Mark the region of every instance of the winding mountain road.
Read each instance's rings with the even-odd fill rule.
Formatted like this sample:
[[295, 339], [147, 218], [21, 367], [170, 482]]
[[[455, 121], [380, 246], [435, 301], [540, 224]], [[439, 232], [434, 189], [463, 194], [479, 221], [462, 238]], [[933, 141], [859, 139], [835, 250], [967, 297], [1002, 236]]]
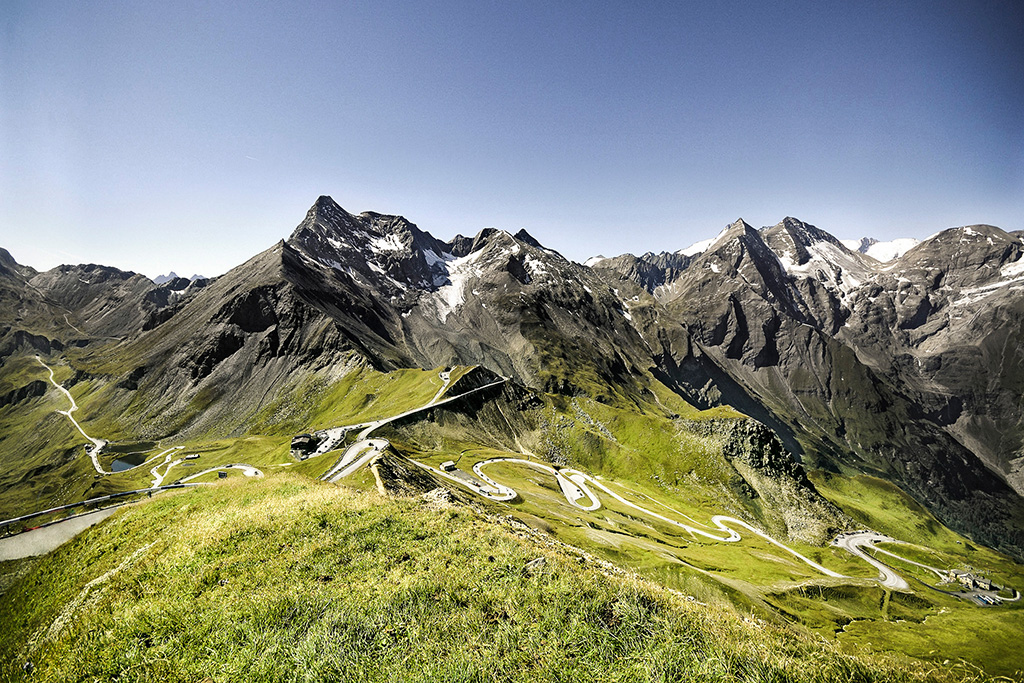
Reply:
[[[693, 535], [720, 542], [739, 542], [743, 537], [735, 530], [726, 524], [741, 527], [792, 555], [814, 569], [827, 576], [835, 578], [849, 578], [825, 567], [778, 541], [759, 529], [740, 519], [722, 515], [713, 516], [711, 520], [713, 527], [701, 524], [700, 528], [665, 516], [643, 507], [627, 499], [590, 475], [576, 469], [560, 470], [548, 465], [518, 458], [495, 458], [475, 464], [473, 469], [476, 474], [493, 486], [515, 494], [511, 489], [496, 482], [482, 472], [484, 466], [499, 463], [526, 465], [553, 474], [568, 502], [578, 508], [589, 511], [599, 509], [601, 503], [589, 487], [600, 490], [620, 503], [646, 516], [680, 528]], [[580, 505], [579, 500], [585, 498], [591, 502], [586, 505]], [[724, 536], [714, 533], [715, 529], [728, 535]]]
[[245, 464], [236, 463], [212, 467], [180, 479], [176, 483], [182, 484], [187, 483], [199, 477], [212, 472], [232, 470], [241, 470], [244, 476], [249, 477], [263, 477], [263, 472], [253, 466]]
[[[878, 547], [874, 547], [875, 552], [887, 555], [906, 563], [925, 569], [937, 575], [941, 579], [946, 579], [949, 573], [937, 568], [914, 561], [903, 557], [885, 549]], [[901, 543], [901, 542], [894, 539], [888, 539], [888, 542]]]
[[87, 452], [97, 473], [102, 474], [111, 474], [111, 472], [104, 470], [99, 463], [98, 455], [101, 449], [106, 445], [106, 441], [89, 436], [71, 414], [78, 409], [78, 405], [69, 391], [55, 381], [53, 369], [48, 366], [37, 354], [35, 358], [45, 369], [49, 371], [49, 380], [59, 391], [63, 392], [71, 404], [71, 408], [66, 411], [57, 410], [57, 412], [66, 416], [83, 436], [94, 445], [92, 449], [87, 448]]
[[[553, 476], [566, 500], [573, 506], [585, 511], [596, 511], [602, 504], [593, 489], [598, 489], [619, 502], [647, 516], [680, 528], [695, 536], [700, 536], [719, 542], [738, 542], [743, 537], [728, 525], [740, 527], [785, 551], [822, 574], [835, 578], [848, 578], [817, 563], [742, 520], [720, 514], [712, 518], [713, 527], [701, 524], [695, 526], [664, 516], [628, 500], [588, 474], [574, 469], [562, 469], [546, 464], [521, 458], [503, 457], [478, 462], [472, 468], [479, 482], [467, 476], [457, 476], [414, 460], [413, 463], [437, 476], [453, 482], [493, 501], [508, 502], [519, 496], [515, 490], [496, 481], [483, 472], [484, 467], [498, 463], [513, 464], [537, 469]], [[337, 483], [368, 463], [390, 445], [386, 439], [368, 439], [373, 431], [388, 423], [459, 399], [505, 382], [506, 378], [443, 400], [439, 400], [451, 379], [442, 371], [443, 386], [426, 405], [397, 415], [361, 425], [362, 429], [355, 443], [348, 447], [335, 465], [322, 476], [321, 480]]]
[[[162, 455], [166, 456], [164, 461], [151, 468], [150, 473], [153, 477], [151, 484], [152, 488], [160, 486], [172, 468], [181, 463], [184, 459], [178, 459], [171, 462], [172, 452], [183, 449], [183, 446], [177, 446], [166, 450], [154, 457], [158, 458]], [[159, 468], [166, 465], [166, 468], [162, 474], [159, 472]]]
[[370, 461], [375, 456], [387, 448], [388, 442], [382, 439], [361, 439], [348, 448], [339, 462], [320, 479], [334, 483], [348, 476]]
[[[462, 399], [468, 396], [505, 383], [506, 378], [469, 390], [459, 395], [443, 399], [440, 398], [450, 385], [450, 374], [448, 370], [438, 373], [443, 381], [443, 385], [429, 402], [422, 406], [380, 420], [327, 430], [329, 439], [335, 439], [335, 444], [347, 432], [357, 428], [362, 428], [353, 444], [349, 446], [331, 469], [319, 479], [335, 483], [355, 471], [368, 462], [378, 453], [387, 448], [388, 442], [383, 439], [372, 440], [368, 438], [373, 431], [391, 422]], [[332, 432], [338, 436], [331, 436]], [[319, 447], [316, 454], [320, 453]]]
[[893, 538], [874, 532], [866, 531], [849, 534], [842, 534], [834, 540], [833, 544], [848, 551], [879, 570], [879, 582], [885, 587], [901, 591], [909, 591], [910, 587], [906, 580], [904, 579], [891, 568], [862, 550], [862, 546], [871, 545], [880, 542], [895, 542]]
[[[83, 436], [94, 445], [91, 449], [87, 447], [87, 452], [97, 473], [104, 475], [114, 474], [114, 472], [103, 469], [99, 461], [98, 455], [108, 441], [89, 436], [71, 414], [79, 408], [74, 398], [68, 390], [55, 381], [54, 370], [43, 361], [40, 356], [36, 354], [35, 358], [49, 373], [49, 382], [65, 395], [71, 404], [71, 409], [55, 411], [66, 416]], [[167, 449], [148, 459], [142, 464], [147, 464], [163, 456], [164, 460], [150, 469], [150, 474], [153, 478], [151, 482], [151, 488], [159, 488], [172, 469], [183, 462], [183, 458], [172, 460], [172, 454], [176, 451], [182, 450], [185, 446], [176, 446]], [[261, 471], [247, 464], [229, 464], [210, 468], [199, 473], [188, 477], [181, 481], [187, 481], [212, 471], [235, 468], [241, 469], [246, 476], [263, 476]], [[448, 387], [446, 381], [442, 390]]]
[[[515, 490], [486, 474], [483, 469], [496, 464], [513, 465], [535, 469], [553, 476], [567, 502], [580, 510], [591, 512], [601, 508], [600, 493], [648, 518], [674, 526], [694, 536], [718, 542], [733, 543], [743, 540], [738, 528], [757, 536], [827, 577], [838, 579], [853, 578], [827, 568], [774, 538], [762, 530], [741, 519], [725, 515], [716, 515], [711, 518], [711, 525], [704, 524], [649, 497], [651, 501], [688, 522], [663, 515], [626, 498], [595, 477], [576, 469], [564, 469], [548, 464], [518, 457], [498, 457], [475, 463], [471, 468], [475, 477], [463, 471], [447, 471], [410, 459], [412, 463], [439, 478], [455, 483], [486, 499], [498, 502], [510, 502], [520, 496]], [[450, 383], [450, 375], [442, 371], [443, 386], [426, 405], [381, 420], [327, 430], [338, 434], [337, 442], [349, 431], [360, 428], [357, 440], [345, 450], [341, 457], [320, 479], [336, 483], [359, 470], [390, 445], [386, 439], [370, 439], [369, 434], [388, 423], [465, 397], [470, 394], [504, 383], [505, 379], [485, 385], [456, 396], [440, 400]], [[882, 541], [899, 542], [895, 539], [873, 532], [866, 531], [839, 535], [832, 544], [845, 550], [877, 569], [879, 573], [877, 580], [883, 587], [899, 591], [911, 591], [908, 582], [889, 566], [869, 555], [862, 548]], [[944, 572], [936, 568], [912, 562], [942, 577]], [[891, 552], [876, 548], [887, 555], [910, 562]]]

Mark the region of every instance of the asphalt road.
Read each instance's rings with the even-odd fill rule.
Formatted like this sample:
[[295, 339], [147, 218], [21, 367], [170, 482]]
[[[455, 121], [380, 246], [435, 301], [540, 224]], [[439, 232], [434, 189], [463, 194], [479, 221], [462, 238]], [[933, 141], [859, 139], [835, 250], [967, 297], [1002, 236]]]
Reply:
[[360, 439], [347, 448], [342, 457], [334, 467], [321, 477], [322, 480], [334, 483], [348, 476], [367, 463], [380, 452], [387, 448], [389, 442], [384, 439]]
[[46, 554], [70, 540], [79, 533], [112, 515], [118, 508], [113, 507], [80, 515], [36, 529], [0, 539], [0, 561], [18, 559]]
[[[541, 463], [515, 458], [496, 458], [476, 464], [473, 471], [493, 486], [500, 487], [514, 494], [512, 490], [497, 483], [483, 474], [482, 467], [492, 463], [503, 462], [526, 465], [552, 473], [556, 478], [567, 501], [580, 509], [591, 511], [600, 508], [600, 501], [590, 488], [598, 489], [614, 499], [644, 515], [680, 528], [692, 534], [721, 542], [737, 542], [743, 538], [732, 526], [739, 526], [792, 555], [817, 571], [834, 578], [847, 578], [842, 575], [824, 567], [744, 521], [733, 517], [719, 515], [712, 518], [713, 527], [701, 524], [696, 526], [664, 516], [630, 501], [590, 475], [575, 469], [557, 469]], [[578, 502], [585, 498], [591, 502], [585, 505]], [[723, 536], [715, 531], [727, 534]]]
[[[594, 477], [578, 470], [557, 468], [547, 464], [521, 458], [503, 457], [477, 462], [472, 468], [475, 478], [465, 471], [447, 472], [413, 460], [413, 463], [437, 476], [453, 482], [493, 501], [508, 502], [519, 497], [515, 490], [496, 481], [483, 472], [483, 468], [496, 463], [515, 464], [541, 470], [554, 476], [567, 503], [581, 510], [594, 511], [601, 507], [600, 497], [594, 492], [599, 491], [645, 516], [677, 527], [693, 535], [720, 542], [739, 542], [742, 538], [737, 527], [759, 537], [824, 575], [834, 578], [850, 578], [825, 567], [775, 539], [763, 531], [738, 518], [721, 515], [713, 516], [710, 525], [703, 524], [656, 501], [661, 506], [692, 522], [688, 523], [662, 515], [625, 498]], [[466, 395], [500, 384], [503, 380], [472, 390], [461, 395], [440, 400], [450, 381], [449, 377], [441, 373], [444, 384], [427, 405], [381, 420], [345, 428], [337, 428], [338, 431], [362, 428], [355, 443], [348, 447], [339, 460], [321, 479], [335, 483], [358, 470], [389, 445], [385, 439], [368, 439], [371, 433], [383, 425], [406, 416], [459, 399]], [[832, 543], [846, 550], [879, 570], [878, 582], [893, 590], [910, 591], [909, 584], [894, 570], [862, 550], [863, 546], [879, 542], [896, 540], [874, 532], [860, 532], [838, 536]], [[934, 568], [924, 567], [938, 573]]]
[[71, 414], [78, 409], [77, 403], [69, 391], [55, 381], [54, 376], [54, 371], [37, 354], [35, 358], [43, 367], [49, 371], [49, 380], [51, 384], [64, 394], [71, 404], [70, 410], [64, 411], [55, 411], [66, 416], [83, 436], [93, 444], [93, 448], [87, 449], [88, 454], [97, 473], [102, 474], [111, 474], [102, 469], [97, 456], [101, 449], [106, 445], [106, 441], [89, 436]]
[[879, 582], [884, 586], [894, 590], [909, 591], [911, 586], [905, 580], [891, 568], [863, 551], [861, 547], [879, 542], [892, 542], [896, 540], [875, 532], [866, 531], [853, 533], [843, 534], [834, 540], [833, 544], [844, 549], [865, 561], [879, 570]]

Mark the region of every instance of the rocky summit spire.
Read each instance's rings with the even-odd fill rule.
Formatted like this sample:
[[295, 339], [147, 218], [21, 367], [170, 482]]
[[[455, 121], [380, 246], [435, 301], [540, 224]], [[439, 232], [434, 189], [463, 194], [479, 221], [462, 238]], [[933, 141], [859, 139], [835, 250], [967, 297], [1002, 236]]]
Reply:
[[352, 216], [331, 197], [327, 195], [320, 195], [307, 214], [307, 219], [312, 218], [323, 224], [334, 225], [334, 226], [351, 222]]

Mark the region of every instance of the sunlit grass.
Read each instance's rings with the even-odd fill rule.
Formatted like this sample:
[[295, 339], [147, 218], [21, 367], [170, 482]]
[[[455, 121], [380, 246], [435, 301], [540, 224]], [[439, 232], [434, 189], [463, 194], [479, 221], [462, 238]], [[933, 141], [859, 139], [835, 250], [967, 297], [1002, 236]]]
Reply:
[[[239, 480], [204, 489], [166, 495], [124, 511], [38, 563], [0, 597], [0, 657], [7, 677], [19, 676], [21, 664], [30, 659], [37, 670], [32, 680], [288, 680], [500, 680], [897, 681], [953, 679], [949, 673], [890, 657], [849, 656], [830, 645], [764, 622], [745, 622], [731, 609], [696, 604], [656, 585], [636, 579], [607, 576], [572, 555], [521, 540], [463, 508], [433, 512], [414, 501], [385, 500], [372, 493], [347, 492], [291, 475], [261, 481]], [[527, 561], [543, 556], [548, 564], [538, 572], [525, 571]]]

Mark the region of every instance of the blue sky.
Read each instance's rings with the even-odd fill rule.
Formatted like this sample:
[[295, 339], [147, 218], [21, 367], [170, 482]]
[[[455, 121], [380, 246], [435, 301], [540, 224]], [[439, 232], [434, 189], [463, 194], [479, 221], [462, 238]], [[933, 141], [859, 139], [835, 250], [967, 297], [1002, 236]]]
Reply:
[[43, 269], [65, 262], [99, 262], [155, 276], [162, 272], [220, 274], [289, 234], [319, 194], [329, 194], [350, 211], [400, 213], [441, 239], [491, 226], [529, 232], [570, 258], [679, 249], [713, 235], [738, 216], [759, 227], [794, 215], [844, 238], [924, 237], [945, 227], [982, 222], [1024, 230], [1024, 9], [1020, 2], [561, 2], [345, 2], [341, 3], [61, 2], [7, 0], [0, 9], [0, 242], [21, 262]]

